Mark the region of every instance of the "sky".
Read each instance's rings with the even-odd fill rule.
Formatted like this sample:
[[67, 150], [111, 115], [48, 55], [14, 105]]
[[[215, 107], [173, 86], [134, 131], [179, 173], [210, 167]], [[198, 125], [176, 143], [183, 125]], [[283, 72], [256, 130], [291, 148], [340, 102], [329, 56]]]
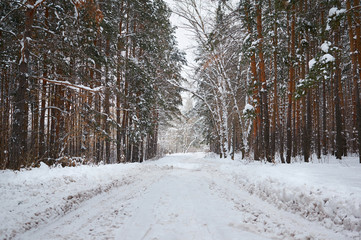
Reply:
[[[190, 65], [195, 62], [194, 61], [195, 56], [193, 53], [194, 48], [195, 44], [195, 41], [193, 37], [189, 31], [185, 28], [186, 20], [175, 13], [176, 11], [176, 1], [172, 0], [165, 0], [165, 3], [166, 2], [173, 12], [170, 19], [172, 25], [177, 27], [176, 31], [176, 35], [179, 49], [185, 52], [187, 61]], [[186, 68], [185, 71], [187, 71]]]
[[[176, 31], [176, 35], [178, 46], [180, 50], [186, 53], [187, 66], [183, 67], [182, 75], [185, 79], [189, 79], [189, 77], [192, 73], [192, 69], [191, 66], [195, 64], [195, 56], [193, 52], [195, 45], [195, 41], [193, 37], [189, 31], [185, 27], [186, 20], [175, 13], [176, 9], [176, 2], [173, 0], [164, 0], [166, 2], [173, 12], [170, 18], [172, 26], [177, 27]], [[187, 104], [191, 98], [191, 94], [187, 92], [182, 92], [183, 105], [179, 108], [184, 113], [190, 109], [186, 108]], [[189, 87], [185, 82], [184, 87]]]
[[[183, 87], [194, 90], [196, 88], [195, 84], [192, 84], [193, 70], [196, 64], [195, 59], [196, 57], [195, 52], [197, 43], [191, 31], [186, 26], [187, 20], [177, 14], [177, 0], [164, 0], [166, 2], [173, 12], [171, 15], [170, 19], [172, 26], [177, 27], [175, 35], [177, 39], [179, 49], [186, 54], [187, 65], [183, 67], [182, 76], [188, 81], [182, 85]], [[202, 7], [200, 12], [202, 16], [206, 19], [211, 17], [209, 9], [213, 9], [211, 8], [214, 7], [214, 3], [208, 2], [203, 2], [200, 0], [196, 2]], [[188, 92], [183, 92], [182, 95], [183, 100], [183, 104], [180, 108], [181, 112], [185, 112], [189, 110], [189, 102], [191, 101], [194, 107], [194, 102], [192, 99], [192, 94]]]
[[[175, 33], [177, 40], [178, 44], [178, 48], [186, 54], [187, 66], [183, 66], [182, 76], [189, 81], [189, 76], [192, 75], [192, 68], [191, 66], [195, 64], [195, 57], [194, 53], [195, 41], [192, 35], [189, 30], [185, 28], [186, 20], [175, 13], [176, 11], [176, 0], [164, 0], [166, 2], [173, 12], [170, 18], [171, 24], [177, 28]], [[186, 106], [189, 106], [189, 102], [191, 98], [191, 94], [187, 92], [182, 93], [183, 104], [180, 108], [181, 112], [185, 112], [189, 110]], [[188, 83], [183, 83], [184, 87], [190, 87]]]

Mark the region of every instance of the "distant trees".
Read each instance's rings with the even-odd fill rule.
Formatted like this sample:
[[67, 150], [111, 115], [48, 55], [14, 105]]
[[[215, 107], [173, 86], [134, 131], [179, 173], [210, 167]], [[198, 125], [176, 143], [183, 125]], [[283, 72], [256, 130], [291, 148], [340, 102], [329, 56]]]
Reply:
[[193, 108], [191, 99], [187, 99], [186, 103], [182, 110], [182, 115], [178, 118], [171, 121], [167, 124], [161, 126], [159, 139], [160, 151], [165, 154], [172, 153], [176, 153], [180, 152], [185, 153], [197, 151], [203, 151], [207, 146], [203, 143], [203, 139], [202, 132], [203, 128], [202, 119], [200, 119], [198, 113], [196, 112], [196, 108]]
[[[303, 161], [308, 162], [313, 153], [320, 159], [322, 154], [333, 154], [339, 159], [350, 153], [361, 153], [361, 142], [360, 65], [361, 60], [360, 19], [360, 1], [348, 1], [287, 1], [243, 0], [234, 5], [229, 1], [213, 1], [214, 20], [205, 23], [198, 15], [200, 4], [195, 0], [188, 0], [187, 5], [191, 10], [189, 15], [184, 14], [186, 7], [181, 11], [196, 33], [199, 43], [197, 76], [199, 80], [197, 96], [200, 113], [207, 121], [207, 134], [212, 150], [224, 156], [235, 150], [230, 147], [234, 139], [244, 139], [235, 141], [247, 153], [254, 152], [254, 158], [272, 161], [278, 154], [282, 162], [290, 163], [292, 158], [303, 156]], [[238, 116], [240, 121], [231, 121]], [[201, 26], [208, 26], [203, 32]], [[251, 135], [249, 122], [253, 130]]]
[[241, 50], [242, 45], [239, 45], [235, 38], [229, 37], [235, 29], [228, 22], [229, 16], [224, 15], [224, 6], [222, 3], [218, 4], [213, 28], [204, 20], [201, 12], [203, 11], [201, 1], [195, 0], [180, 1], [178, 6], [180, 15], [187, 19], [189, 23], [188, 27], [195, 35], [199, 44], [198, 51], [198, 60], [199, 66], [196, 70], [196, 75], [195, 80], [198, 86], [198, 90], [192, 94], [199, 100], [196, 109], [202, 116], [201, 120], [205, 127], [205, 139], [210, 146], [212, 151], [219, 153], [221, 157], [233, 156], [235, 151], [243, 149], [243, 136], [241, 130], [244, 124], [241, 120], [244, 101], [240, 104], [240, 100], [246, 98], [245, 94], [240, 94], [244, 91], [240, 82], [241, 78], [240, 65], [238, 62], [238, 54]]
[[184, 57], [176, 48], [173, 30], [169, 22], [170, 11], [162, 0], [123, 0], [115, 1], [77, 0], [59, 1], [45, 0], [9, 1], [5, 0], [0, 2], [0, 122], [0, 168], [18, 169], [23, 166], [29, 166], [40, 161], [51, 163], [58, 161], [69, 165], [73, 158], [84, 159], [98, 163], [102, 161], [107, 163], [116, 162], [142, 161], [155, 156], [157, 152], [157, 132], [162, 119], [166, 119], [178, 111], [176, 106], [181, 103], [180, 90], [177, 86], [181, 79], [180, 72]]

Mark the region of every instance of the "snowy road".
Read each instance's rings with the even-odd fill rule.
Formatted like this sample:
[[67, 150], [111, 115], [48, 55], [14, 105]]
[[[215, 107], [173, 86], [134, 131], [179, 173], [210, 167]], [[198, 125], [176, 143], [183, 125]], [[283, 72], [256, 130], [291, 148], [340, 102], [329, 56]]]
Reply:
[[[171, 156], [161, 160], [138, 165], [128, 171], [128, 175], [108, 190], [83, 200], [78, 204], [68, 207], [72, 210], [48, 220], [46, 224], [41, 224], [15, 236], [15, 239], [126, 239], [132, 240], [149, 239], [167, 240], [172, 239], [299, 239], [357, 239], [357, 237], [346, 236], [343, 232], [327, 227], [319, 221], [310, 221], [298, 214], [280, 209], [276, 204], [272, 204], [242, 188], [234, 179], [231, 174], [224, 174], [220, 165], [215, 161], [206, 161], [203, 155], [181, 155]], [[70, 195], [70, 201], [75, 195]]]

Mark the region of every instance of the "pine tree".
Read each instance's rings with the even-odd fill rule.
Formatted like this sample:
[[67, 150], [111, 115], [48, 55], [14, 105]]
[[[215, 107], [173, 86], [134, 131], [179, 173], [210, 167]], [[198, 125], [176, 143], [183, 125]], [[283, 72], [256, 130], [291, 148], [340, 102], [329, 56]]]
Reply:
[[177, 49], [174, 39], [174, 32], [169, 21], [170, 11], [163, 1], [132, 0], [99, 2], [94, 0], [82, 1], [28, 1], [25, 6], [19, 1], [1, 1], [0, 39], [1, 57], [0, 90], [1, 136], [0, 146], [1, 168], [18, 169], [23, 166], [36, 165], [40, 160], [50, 164], [57, 163], [72, 165], [73, 160], [110, 163], [125, 161], [140, 161], [157, 156], [157, 133], [162, 111], [167, 112], [165, 119], [177, 113], [177, 107], [180, 103], [180, 88], [174, 85], [181, 81], [180, 73], [183, 56]]

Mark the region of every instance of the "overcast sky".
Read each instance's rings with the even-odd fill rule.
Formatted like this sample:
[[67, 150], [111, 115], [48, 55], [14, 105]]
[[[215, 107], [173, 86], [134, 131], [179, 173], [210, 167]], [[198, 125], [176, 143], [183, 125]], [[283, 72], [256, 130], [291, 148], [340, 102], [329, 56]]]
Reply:
[[[180, 17], [175, 13], [172, 13], [170, 20], [172, 25], [177, 27], [176, 34], [179, 49], [186, 53], [186, 57], [188, 64], [188, 66], [184, 66], [182, 74], [183, 77], [187, 79], [191, 72], [192, 71], [190, 66], [194, 64], [194, 61], [195, 55], [193, 54], [195, 43], [194, 39], [189, 31], [185, 27], [186, 20]], [[190, 109], [184, 109], [186, 103], [190, 97], [191, 95], [188, 93], [184, 92], [182, 93], [183, 103], [183, 107], [181, 107], [181, 111], [188, 110]], [[165, 1], [171, 9], [175, 12], [176, 8], [176, 4], [174, 0], [165, 0]]]
[[[195, 42], [189, 30], [188, 31], [185, 27], [186, 19], [182, 18], [175, 13], [172, 13], [170, 20], [172, 25], [177, 27], [176, 34], [179, 49], [185, 52], [186, 54], [186, 58], [189, 65], [194, 64], [194, 56], [193, 52], [195, 44]], [[176, 12], [176, 4], [174, 0], [165, 0], [165, 1], [172, 10], [172, 11]]]

